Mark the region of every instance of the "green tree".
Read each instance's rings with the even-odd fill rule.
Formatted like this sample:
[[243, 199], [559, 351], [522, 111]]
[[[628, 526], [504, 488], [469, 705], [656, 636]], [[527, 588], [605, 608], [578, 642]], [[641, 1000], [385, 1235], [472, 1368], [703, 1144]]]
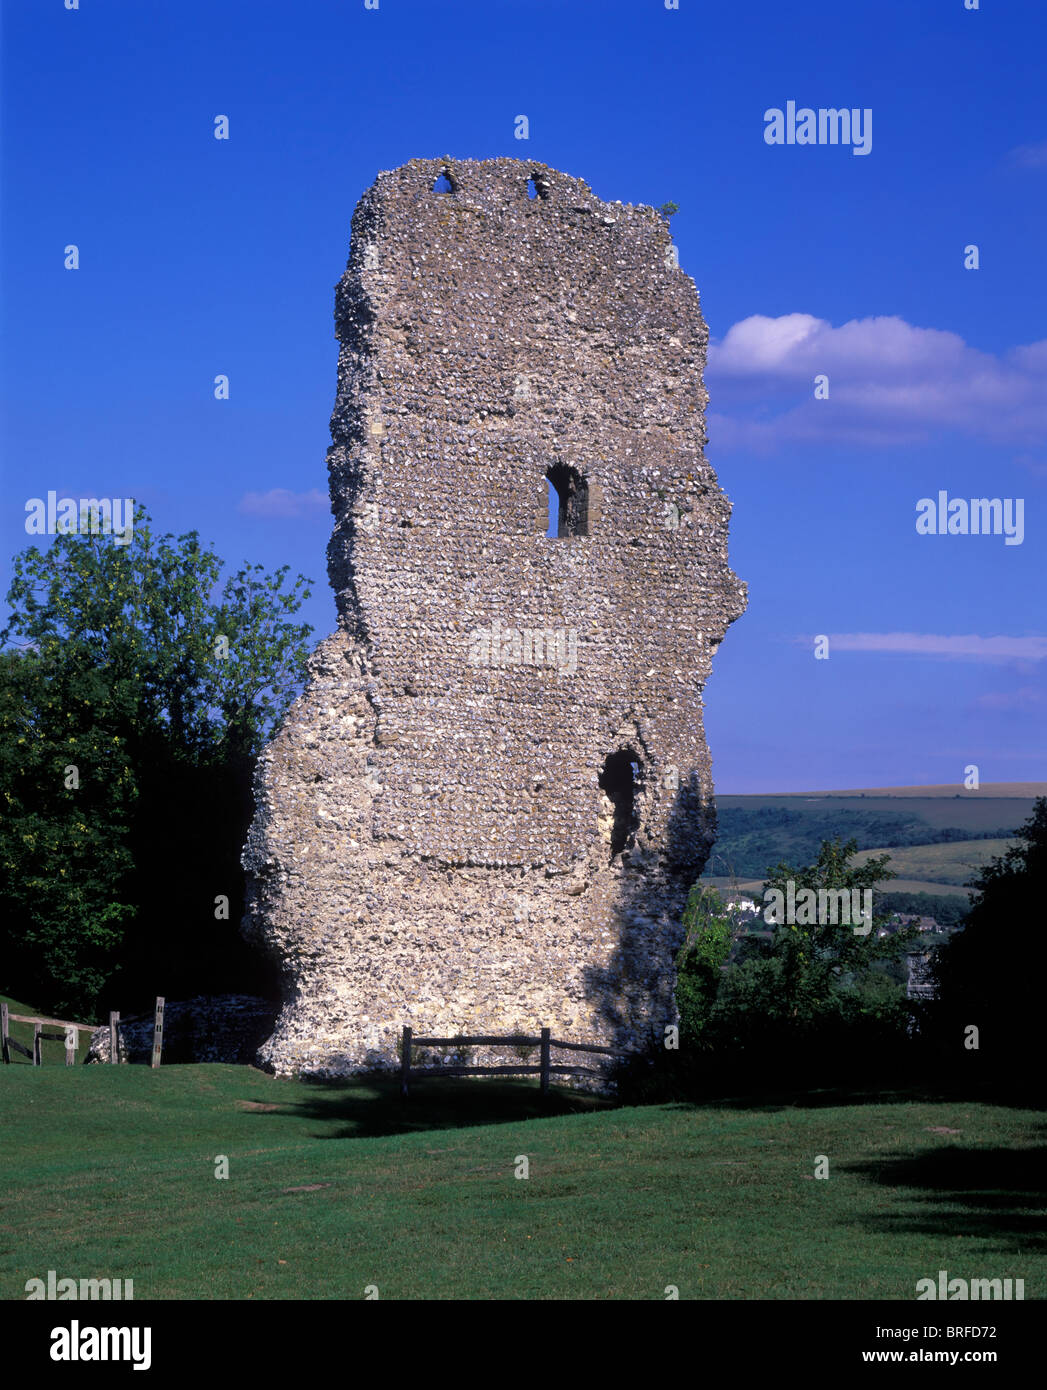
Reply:
[[[707, 1029], [710, 1045], [721, 1051], [748, 1052], [772, 1066], [781, 1057], [803, 1055], [817, 1067], [832, 1049], [857, 1050], [865, 1037], [903, 1037], [908, 1016], [903, 990], [890, 979], [886, 970], [912, 947], [914, 928], [878, 937], [887, 915], [877, 911], [874, 891], [870, 930], [856, 933], [854, 921], [830, 921], [831, 912], [816, 911], [811, 922], [767, 921], [774, 900], [765, 892], [764, 924], [773, 931], [769, 941], [752, 935], [721, 981]], [[838, 839], [823, 842], [816, 862], [800, 868], [778, 864], [764, 886], [788, 901], [790, 881], [796, 901], [804, 890], [857, 891], [862, 895], [890, 877], [887, 854], [857, 866], [850, 861], [858, 850], [854, 839], [843, 843]]]
[[31, 649], [25, 652], [0, 651], [0, 950], [5, 992], [35, 1001], [75, 1006], [98, 996], [135, 912], [126, 888], [134, 867], [127, 838], [135, 801], [134, 779], [121, 729], [126, 712], [100, 674], [77, 653], [65, 658]]
[[781, 964], [778, 1013], [808, 1023], [829, 1010], [836, 1011], [845, 1003], [861, 1009], [862, 988], [876, 964], [897, 959], [911, 946], [916, 932], [911, 929], [880, 938], [877, 934], [887, 921], [887, 914], [876, 911], [875, 884], [897, 876], [887, 869], [891, 857], [886, 854], [871, 858], [860, 866], [849, 862], [857, 852], [857, 840], [823, 840], [816, 862], [801, 868], [778, 864], [765, 884], [765, 902], [768, 890], [779, 892], [786, 900], [790, 881], [796, 897], [804, 890], [857, 893], [864, 905], [866, 892], [871, 892], [873, 908], [867, 931], [856, 931], [852, 922], [775, 923], [769, 954]]
[[[245, 565], [219, 588], [222, 562], [194, 533], [155, 536], [145, 509], [138, 507], [130, 545], [117, 545], [109, 534], [61, 534], [45, 549], [30, 547], [15, 557], [7, 626], [0, 634], [0, 848], [0, 987], [56, 1010], [91, 1012], [119, 986], [124, 995], [210, 987], [243, 975], [248, 966], [236, 930], [243, 901], [239, 851], [251, 812], [250, 779], [254, 759], [302, 683], [311, 628], [290, 621], [310, 592], [302, 576], [285, 590], [286, 566], [267, 576], [259, 565]], [[228, 897], [228, 914], [216, 919], [215, 898]]]
[[677, 956], [676, 1000], [680, 1016], [681, 1043], [684, 1048], [699, 1046], [719, 989], [723, 967], [730, 953], [733, 931], [731, 919], [722, 897], [716, 889], [697, 883], [692, 887], [684, 913], [685, 940]]
[[[935, 1031], [962, 1073], [979, 1069], [982, 1075], [1003, 1086], [1031, 1080], [1031, 1061], [1041, 1053], [1041, 1011], [1047, 962], [1047, 941], [1042, 925], [1044, 897], [1047, 892], [1047, 796], [1037, 799], [1030, 817], [1015, 833], [1015, 843], [1001, 856], [996, 856], [973, 881], [972, 905], [966, 924], [936, 954], [933, 968], [939, 995], [933, 1016]], [[978, 1028], [977, 1049], [969, 1047], [968, 1027]]]
[[750, 1093], [786, 1087], [895, 1083], [907, 1078], [912, 1046], [909, 1030], [913, 1016], [903, 988], [888, 972], [912, 948], [916, 928], [878, 936], [890, 916], [877, 906], [876, 884], [891, 877], [888, 854], [855, 865], [856, 841], [822, 841], [816, 861], [798, 869], [779, 862], [764, 887], [787, 897], [791, 880], [795, 900], [804, 890], [873, 893], [870, 930], [857, 932], [850, 911], [847, 921], [831, 920], [832, 911], [815, 911], [813, 921], [769, 921], [766, 914], [773, 901], [765, 894], [765, 917], [732, 945], [731, 919], [719, 894], [701, 884], [691, 891], [685, 915], [686, 938], [677, 959], [676, 997], [680, 1015], [680, 1049], [667, 1051], [656, 1038], [653, 1050], [619, 1069], [620, 1093], [632, 1103]]

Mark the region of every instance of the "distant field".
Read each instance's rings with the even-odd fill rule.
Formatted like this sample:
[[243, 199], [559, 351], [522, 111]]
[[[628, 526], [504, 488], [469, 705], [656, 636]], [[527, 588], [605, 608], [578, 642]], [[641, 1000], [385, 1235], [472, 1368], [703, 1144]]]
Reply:
[[881, 891], [920, 893], [941, 896], [955, 896], [965, 900], [969, 895], [970, 890], [965, 887], [934, 881], [903, 878], [892, 880], [881, 886]]
[[[922, 891], [940, 891], [944, 887], [963, 888], [979, 869], [989, 864], [992, 858], [1003, 854], [1015, 842], [1001, 839], [989, 839], [927, 845], [906, 846], [898, 848], [860, 851], [855, 855], [855, 862], [861, 864], [880, 854], [889, 854], [891, 858], [889, 868], [910, 881], [920, 880], [935, 886]], [[884, 882], [883, 888], [899, 888], [895, 880]]]
[[[970, 891], [965, 887], [948, 884], [937, 881], [901, 878], [880, 884], [879, 891], [922, 893], [937, 896], [956, 896], [965, 900]], [[751, 893], [759, 900], [762, 894], [765, 879], [734, 879], [728, 876], [702, 876], [702, 882], [725, 892], [737, 891]]]
[[[1002, 855], [1014, 841], [999, 839], [987, 839], [887, 848], [872, 848], [856, 852], [853, 863], [860, 864], [885, 853], [890, 856], [889, 868], [900, 876], [896, 879], [885, 880], [877, 886], [880, 891], [968, 895], [967, 885], [981, 867], [989, 864], [994, 856]], [[761, 894], [765, 878], [708, 875], [702, 881], [720, 889], [736, 889]]]
[[[715, 884], [763, 882], [778, 863], [801, 867], [815, 862], [825, 840], [854, 841], [858, 851], [870, 855], [889, 850], [903, 882], [894, 883], [896, 891], [962, 892], [967, 881], [1031, 817], [1036, 803], [1033, 796], [992, 796], [990, 791], [1038, 790], [1040, 783], [1002, 783], [984, 787], [977, 793], [958, 793], [955, 788], [913, 788], [873, 789], [873, 795], [857, 792], [716, 796], [717, 836], [706, 865], [705, 881]], [[940, 848], [983, 841], [980, 850], [962, 851]]]
[[826, 797], [841, 798], [870, 797], [887, 798], [912, 797], [925, 798], [958, 798], [964, 800], [977, 800], [1006, 798], [1030, 801], [1042, 796], [1047, 796], [1047, 782], [1000, 782], [996, 783], [983, 783], [978, 790], [967, 790], [955, 784], [930, 785], [922, 786], [827, 790], [788, 794], [775, 794], [774, 799], [793, 797]]
[[711, 875], [703, 875], [702, 879], [703, 883], [722, 890], [735, 890], [754, 893], [759, 899], [762, 892], [764, 880], [746, 879], [735, 879], [729, 876]]
[[[930, 788], [915, 788], [891, 794], [883, 791], [864, 795], [857, 793], [809, 793], [801, 795], [736, 796], [716, 795], [717, 808], [735, 808], [756, 811], [766, 807], [791, 811], [848, 812], [899, 814], [922, 820], [933, 829], [954, 827], [977, 833], [992, 830], [1015, 829], [1031, 816], [1036, 795], [988, 797], [984, 792], [945, 796]], [[996, 784], [1000, 786], [1035, 786], [1041, 784]], [[1046, 788], [1039, 795], [1047, 795]]]

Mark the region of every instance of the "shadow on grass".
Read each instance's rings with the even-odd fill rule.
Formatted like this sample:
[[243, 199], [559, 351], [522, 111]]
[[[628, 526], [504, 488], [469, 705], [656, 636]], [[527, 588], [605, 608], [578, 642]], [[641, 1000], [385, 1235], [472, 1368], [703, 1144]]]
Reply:
[[938, 1103], [957, 1099], [939, 1090], [920, 1087], [897, 1087], [880, 1089], [836, 1086], [819, 1089], [800, 1089], [786, 1091], [779, 1088], [723, 1095], [714, 1094], [683, 1100], [672, 1100], [664, 1103], [678, 1109], [716, 1110], [721, 1109], [772, 1113], [795, 1109], [812, 1109], [874, 1105], [921, 1103]]
[[1008, 1256], [1047, 1250], [1044, 1209], [1047, 1204], [1047, 1145], [1018, 1148], [973, 1148], [952, 1144], [913, 1156], [891, 1156], [865, 1162], [839, 1165], [844, 1171], [861, 1176], [870, 1183], [896, 1190], [908, 1197], [910, 1209], [860, 1217], [859, 1224], [869, 1231], [951, 1237], [986, 1242]]
[[288, 1102], [260, 1112], [317, 1120], [323, 1127], [317, 1138], [360, 1138], [508, 1123], [573, 1114], [594, 1113], [646, 1104], [681, 1110], [729, 1110], [771, 1113], [789, 1110], [874, 1105], [976, 1101], [983, 1104], [1032, 1109], [1010, 1097], [972, 1095], [969, 1088], [915, 1084], [902, 1087], [832, 1087], [786, 1091], [779, 1087], [758, 1091], [687, 1098], [617, 1098], [553, 1087], [545, 1099], [534, 1082], [489, 1079], [421, 1079], [413, 1081], [408, 1100], [400, 1099], [398, 1078], [360, 1076], [349, 1079], [298, 1078], [312, 1093], [309, 1100]]
[[315, 1094], [308, 1100], [278, 1104], [270, 1113], [316, 1120], [325, 1126], [316, 1138], [361, 1138], [506, 1123], [571, 1114], [590, 1113], [614, 1108], [616, 1101], [554, 1087], [544, 1099], [535, 1083], [485, 1080], [419, 1079], [412, 1082], [409, 1099], [400, 1098], [398, 1079], [356, 1078], [351, 1081], [300, 1078]]
[[798, 1068], [793, 1079], [770, 1058], [761, 1077], [752, 1066], [745, 1074], [712, 1056], [695, 1065], [638, 1064], [619, 1076], [619, 1105], [676, 1104], [692, 1107], [771, 1111], [789, 1109], [907, 1103], [978, 1103], [1007, 1109], [1038, 1110], [1047, 1107], [1047, 1088], [1041, 1080], [1018, 1082], [1009, 1074], [1001, 1078], [983, 1075], [965, 1076], [934, 1066], [899, 1068], [877, 1075], [856, 1064], [850, 1078], [837, 1072], [819, 1077], [816, 1067]]
[[980, 1104], [1024, 1111], [1043, 1108], [1035, 1101], [1010, 1094], [1000, 1094], [989, 1089], [946, 1085], [938, 1086], [915, 1085], [877, 1088], [869, 1087], [832, 1087], [785, 1092], [778, 1090], [708, 1097], [680, 1102], [697, 1108], [775, 1111], [795, 1108], [810, 1109], [851, 1106], [899, 1104]]

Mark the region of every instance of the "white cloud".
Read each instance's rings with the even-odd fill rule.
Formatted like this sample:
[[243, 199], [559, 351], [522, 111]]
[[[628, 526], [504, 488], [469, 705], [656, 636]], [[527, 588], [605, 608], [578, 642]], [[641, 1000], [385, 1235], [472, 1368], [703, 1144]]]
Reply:
[[1008, 159], [1012, 164], [1025, 168], [1047, 168], [1047, 140], [1037, 143], [1027, 144], [1016, 147], [1009, 152]]
[[248, 492], [239, 500], [238, 509], [243, 514], [267, 518], [291, 518], [316, 517], [329, 509], [328, 495], [316, 488], [303, 493], [295, 493], [283, 488], [276, 488], [264, 493]]
[[1015, 710], [1020, 711], [1038, 708], [1044, 701], [1043, 692], [1031, 686], [1022, 686], [1013, 691], [995, 692], [988, 692], [978, 697], [974, 702], [975, 707], [998, 710]]
[[[768, 452], [785, 442], [845, 442], [869, 445], [918, 442], [936, 431], [955, 430], [973, 437], [1033, 448], [1047, 441], [1047, 339], [1014, 348], [999, 356], [973, 348], [954, 332], [913, 326], [897, 316], [856, 319], [837, 327], [808, 314], [793, 313], [775, 318], [756, 314], [733, 325], [721, 341], [710, 346], [707, 378], [713, 409], [708, 418], [710, 445], [716, 450], [745, 449]], [[829, 398], [814, 400], [814, 377], [823, 374], [829, 378]]]
[[[829, 650], [904, 654], [924, 657], [931, 656], [988, 662], [1037, 661], [1047, 659], [1047, 636], [1015, 636], [946, 635], [905, 632], [885, 633], [851, 633], [829, 634]], [[811, 636], [805, 636], [796, 640], [808, 646], [813, 640]]]

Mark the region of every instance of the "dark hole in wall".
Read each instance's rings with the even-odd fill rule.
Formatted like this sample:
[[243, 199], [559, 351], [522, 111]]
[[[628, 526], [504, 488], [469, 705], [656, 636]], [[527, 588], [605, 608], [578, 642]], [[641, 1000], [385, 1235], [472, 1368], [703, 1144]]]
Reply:
[[640, 778], [640, 766], [632, 750], [622, 750], [609, 755], [605, 762], [597, 783], [612, 803], [614, 814], [611, 837], [611, 858], [619, 854], [630, 845], [637, 829], [639, 819], [637, 801]]
[[449, 194], [454, 192], [454, 188], [446, 172], [439, 174], [432, 187], [432, 192], [440, 194]]
[[588, 536], [588, 484], [577, 470], [567, 464], [555, 464], [547, 470], [546, 477], [556, 495], [556, 529], [553, 533], [551, 515], [549, 536]]

